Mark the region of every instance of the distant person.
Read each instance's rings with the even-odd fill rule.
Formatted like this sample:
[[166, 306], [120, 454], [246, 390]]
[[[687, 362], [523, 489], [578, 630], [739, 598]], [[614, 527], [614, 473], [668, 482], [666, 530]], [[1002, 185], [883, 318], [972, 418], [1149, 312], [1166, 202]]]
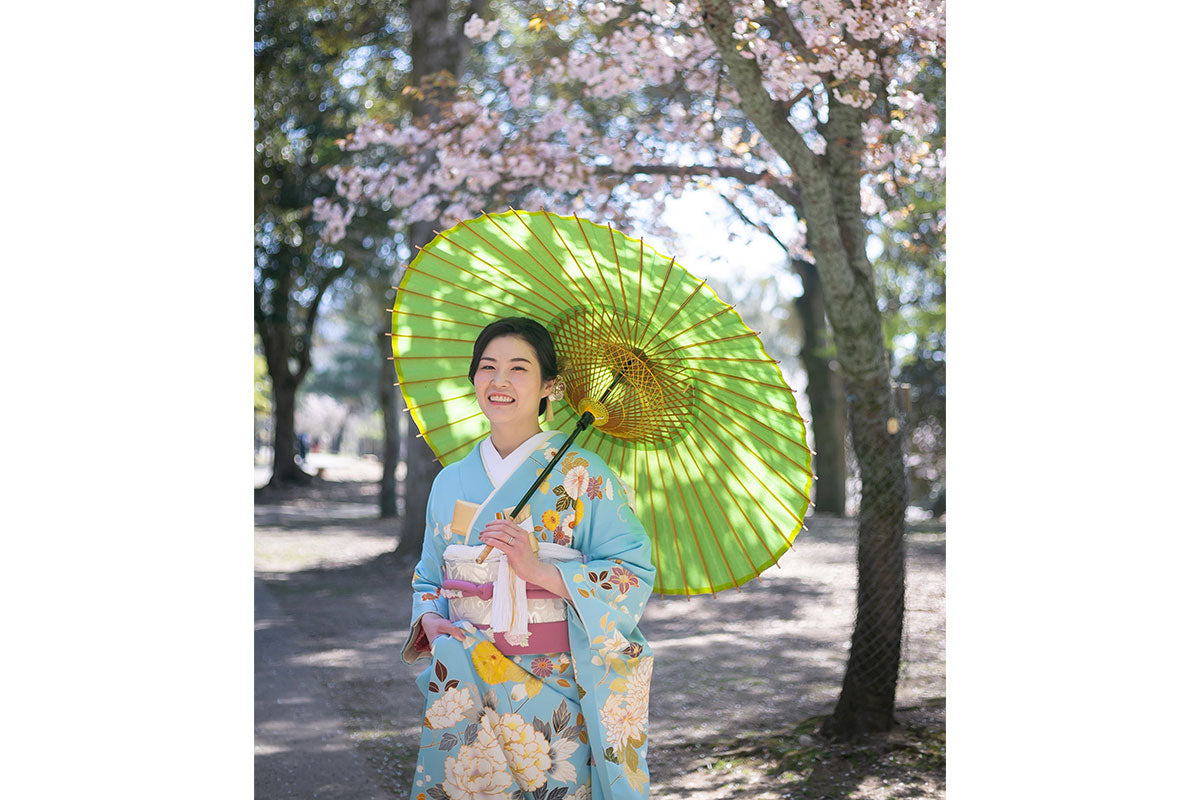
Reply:
[[309, 448], [309, 438], [306, 433], [302, 433], [297, 436], [297, 452], [300, 462], [305, 463]]

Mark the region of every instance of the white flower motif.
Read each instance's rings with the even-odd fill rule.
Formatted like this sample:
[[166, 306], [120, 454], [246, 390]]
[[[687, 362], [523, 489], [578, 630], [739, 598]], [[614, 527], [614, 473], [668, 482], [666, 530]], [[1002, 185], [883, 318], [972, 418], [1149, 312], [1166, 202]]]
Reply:
[[[448, 758], [445, 763], [445, 779], [441, 787], [452, 800], [504, 800], [508, 797], [512, 779], [503, 760], [498, 763], [488, 750], [479, 746], [478, 740], [476, 745], [464, 747], [459, 751], [458, 759]], [[491, 749], [497, 750], [494, 736]], [[482, 740], [483, 726], [479, 734]]]
[[578, 788], [577, 791], [566, 796], [563, 800], [591, 800], [591, 793], [590, 784]]
[[435, 729], [450, 728], [467, 716], [468, 711], [474, 707], [474, 703], [466, 687], [448, 689], [430, 708], [427, 714], [431, 725]]
[[631, 708], [625, 701], [625, 695], [614, 693], [609, 696], [600, 712], [601, 722], [605, 729], [609, 744], [617, 751], [621, 750], [630, 740], [638, 738], [646, 727], [647, 719], [644, 709]]
[[504, 638], [510, 645], [522, 647], [527, 647], [528, 645], [531, 634], [527, 632], [523, 634], [518, 634], [511, 632], [507, 632], [503, 634]]
[[497, 729], [505, 755], [517, 781], [523, 791], [533, 791], [547, 782], [546, 771], [551, 767], [550, 744], [543, 735], [537, 731], [518, 714], [509, 713], [500, 717]]
[[610, 480], [606, 481], [604, 487], [605, 495], [608, 500], [612, 500], [614, 495], [613, 494], [612, 483], [614, 483]]
[[629, 642], [618, 630], [614, 630], [611, 636], [603, 640], [600, 644], [600, 656], [604, 661], [609, 662], [619, 660], [623, 653], [622, 651], [629, 646]]
[[651, 676], [653, 665], [653, 658], [642, 657], [639, 661], [638, 665], [632, 670], [626, 680], [627, 689], [626, 694], [626, 703], [636, 708], [648, 710], [648, 702]]
[[569, 471], [564, 479], [563, 486], [568, 496], [577, 501], [585, 492], [590, 477], [585, 466], [576, 466]]

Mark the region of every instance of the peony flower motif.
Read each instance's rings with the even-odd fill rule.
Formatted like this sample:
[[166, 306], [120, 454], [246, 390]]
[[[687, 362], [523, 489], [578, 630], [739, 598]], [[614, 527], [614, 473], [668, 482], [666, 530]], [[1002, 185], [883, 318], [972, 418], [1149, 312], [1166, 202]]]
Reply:
[[476, 749], [479, 758], [484, 758], [490, 761], [495, 769], [507, 772], [508, 766], [497, 731], [499, 716], [495, 709], [485, 708], [484, 713], [479, 722], [480, 726], [475, 743], [470, 746]]
[[469, 692], [465, 687], [448, 689], [437, 701], [433, 703], [426, 715], [434, 729], [451, 728], [465, 717], [467, 713], [474, 705]]
[[503, 763], [499, 765], [482, 753], [478, 747], [470, 746], [461, 748], [458, 758], [448, 758], [445, 763], [445, 778], [441, 788], [451, 800], [507, 800], [512, 779]]
[[530, 671], [539, 678], [545, 678], [550, 676], [554, 671], [554, 664], [550, 659], [544, 656], [537, 656], [530, 665]]
[[635, 709], [641, 709], [643, 713], [648, 713], [648, 706], [651, 674], [653, 666], [653, 658], [647, 658], [641, 660], [630, 672], [626, 680], [626, 703]]
[[578, 788], [575, 792], [568, 795], [563, 800], [591, 800], [591, 791], [590, 784]]
[[625, 701], [625, 695], [615, 693], [610, 695], [600, 712], [601, 722], [605, 730], [609, 744], [617, 751], [621, 751], [630, 740], [637, 739], [645, 728], [647, 719], [644, 710], [629, 706]]
[[573, 541], [573, 536], [569, 532], [564, 530], [563, 527], [559, 527], [554, 530], [553, 539], [554, 543], [563, 546], [570, 546]]
[[618, 587], [621, 593], [626, 593], [632, 588], [640, 585], [639, 579], [631, 572], [626, 568], [619, 566], [614, 566], [610, 573], [610, 581]]
[[569, 497], [574, 500], [577, 500], [585, 493], [589, 479], [589, 475], [585, 466], [576, 466], [569, 471], [564, 479], [563, 484], [564, 489]]
[[550, 530], [553, 530], [558, 527], [560, 518], [559, 513], [555, 510], [548, 510], [542, 516], [542, 523], [544, 527]]
[[495, 685], [503, 683], [508, 680], [519, 680], [525, 673], [507, 658], [490, 642], [485, 641], [478, 644], [472, 652], [472, 661], [477, 672], [482, 680], [489, 684]]
[[505, 632], [503, 636], [506, 642], [511, 645], [519, 647], [526, 647], [529, 645], [529, 641], [531, 634], [528, 632], [522, 634], [518, 634], [514, 632]]
[[587, 486], [586, 493], [588, 498], [593, 500], [598, 499], [602, 496], [601, 489], [601, 484], [602, 480], [598, 477], [594, 477], [589, 479]]
[[511, 713], [500, 716], [497, 730], [505, 756], [520, 788], [525, 791], [533, 791], [547, 782], [547, 772], [551, 765], [549, 741], [518, 714]]

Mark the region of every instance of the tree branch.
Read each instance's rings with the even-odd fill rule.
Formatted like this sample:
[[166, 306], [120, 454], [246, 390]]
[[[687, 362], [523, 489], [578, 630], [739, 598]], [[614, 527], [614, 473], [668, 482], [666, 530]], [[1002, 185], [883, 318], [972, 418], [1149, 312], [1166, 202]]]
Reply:
[[708, 34], [720, 53], [725, 66], [740, 97], [740, 107], [789, 166], [801, 185], [808, 186], [820, 180], [822, 169], [819, 159], [804, 142], [802, 136], [789, 120], [790, 108], [786, 103], [774, 100], [765, 89], [763, 76], [756, 60], [742, 57], [738, 51], [731, 35], [734, 23], [734, 15], [728, 3], [721, 0], [701, 0], [702, 18]]
[[816, 61], [816, 55], [810, 50], [797, 29], [787, 10], [778, 6], [773, 0], [768, 0], [765, 4], [773, 20], [783, 34], [784, 39], [791, 44], [795, 51], [807, 61]]
[[770, 237], [786, 254], [789, 248], [778, 237], [767, 223], [753, 221], [738, 207], [734, 201], [722, 192], [718, 192], [719, 195], [725, 202], [745, 224], [756, 229]]
[[765, 172], [756, 172], [742, 168], [726, 166], [651, 164], [635, 164], [625, 171], [618, 171], [608, 166], [596, 166], [596, 174], [629, 177], [640, 175], [659, 175], [681, 177], [697, 177], [702, 176], [728, 178], [738, 180], [748, 186], [758, 186], [770, 190], [795, 209], [799, 215], [803, 218], [803, 200], [795, 188]]

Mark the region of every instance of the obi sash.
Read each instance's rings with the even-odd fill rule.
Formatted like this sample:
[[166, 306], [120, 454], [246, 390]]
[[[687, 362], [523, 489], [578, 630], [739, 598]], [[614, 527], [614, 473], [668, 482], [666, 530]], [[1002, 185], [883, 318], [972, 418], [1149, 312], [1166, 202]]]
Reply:
[[[451, 621], [466, 620], [484, 630], [495, 631], [494, 644], [504, 655], [565, 652], [570, 650], [565, 599], [540, 586], [528, 584], [508, 568], [507, 558], [498, 550], [493, 550], [483, 565], [474, 562], [484, 546], [449, 545], [444, 552], [445, 573], [441, 593], [448, 601]], [[549, 542], [539, 542], [539, 557], [544, 561], [583, 561], [583, 554], [578, 550]]]

